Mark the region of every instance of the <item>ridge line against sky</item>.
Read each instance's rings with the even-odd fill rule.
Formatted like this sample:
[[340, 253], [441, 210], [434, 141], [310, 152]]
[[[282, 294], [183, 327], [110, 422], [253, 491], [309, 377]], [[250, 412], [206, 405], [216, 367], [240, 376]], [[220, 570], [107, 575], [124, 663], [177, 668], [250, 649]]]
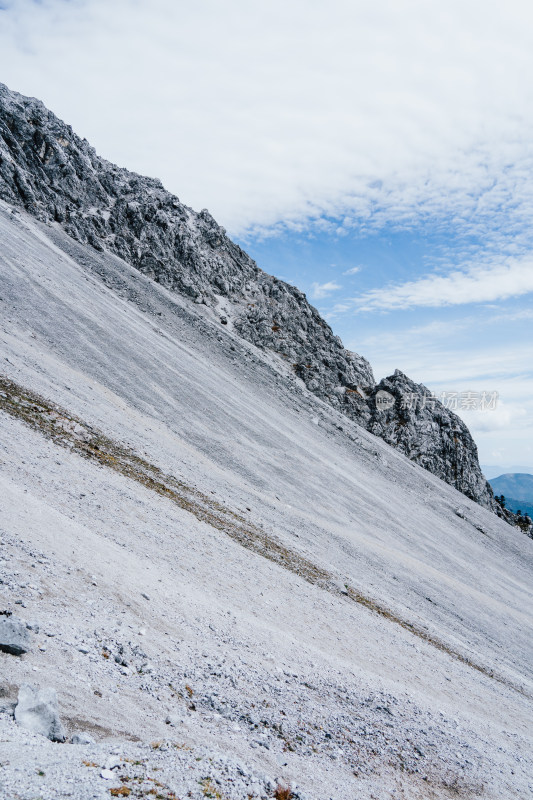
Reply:
[[[464, 380], [463, 363], [472, 368], [466, 390], [491, 378], [502, 400], [498, 411], [469, 421], [486, 462], [533, 462], [532, 338], [529, 312], [533, 290], [533, 81], [533, 7], [521, 0], [432, 3], [421, 0], [330, 0], [273, 0], [268, 5], [234, 0], [199, 0], [194, 5], [178, 0], [0, 0], [0, 80], [16, 91], [38, 97], [108, 159], [140, 173], [158, 177], [189, 206], [208, 209], [267, 271], [293, 282], [306, 291], [348, 346], [369, 358], [380, 376], [398, 367], [420, 381], [441, 388]], [[405, 343], [403, 352], [391, 345], [391, 339]]]

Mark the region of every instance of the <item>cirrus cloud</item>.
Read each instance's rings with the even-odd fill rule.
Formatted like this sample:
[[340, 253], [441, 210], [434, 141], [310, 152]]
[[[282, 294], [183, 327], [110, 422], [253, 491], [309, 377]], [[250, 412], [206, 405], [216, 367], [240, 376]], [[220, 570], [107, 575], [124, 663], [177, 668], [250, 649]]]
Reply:
[[169, 189], [197, 208], [206, 207], [235, 234], [281, 227], [292, 230], [313, 224], [338, 234], [392, 223], [409, 226], [419, 218], [445, 218], [464, 228], [491, 229], [496, 211], [509, 227], [525, 225], [533, 213], [532, 157], [533, 107], [533, 7], [522, 0], [451, 0], [439, 5], [421, 0], [332, 0], [328, 4], [312, 0], [272, 0], [266, 5], [239, 0], [200, 0], [193, 4], [168, 0], [39, 0], [5, 0], [0, 7], [0, 62], [2, 79], [12, 88], [41, 98], [110, 159], [142, 173], [160, 177]]
[[313, 299], [322, 299], [328, 296], [333, 292], [343, 288], [334, 281], [328, 281], [328, 282], [321, 284], [317, 282], [312, 283], [312, 288], [311, 295]]
[[513, 260], [500, 264], [473, 267], [467, 271], [454, 270], [444, 275], [439, 274], [429, 275], [416, 280], [371, 290], [354, 299], [355, 307], [361, 311], [404, 309], [416, 307], [435, 307], [476, 303], [489, 303], [523, 295], [533, 292], [533, 256], [520, 260]]

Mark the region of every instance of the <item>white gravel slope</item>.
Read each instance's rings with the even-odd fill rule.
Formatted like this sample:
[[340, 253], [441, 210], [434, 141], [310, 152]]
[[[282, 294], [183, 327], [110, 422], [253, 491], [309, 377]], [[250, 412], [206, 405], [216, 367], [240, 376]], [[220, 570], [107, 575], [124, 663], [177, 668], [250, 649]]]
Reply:
[[[441, 648], [359, 603], [321, 588], [243, 547], [223, 533], [138, 483], [57, 446], [21, 422], [0, 411], [0, 607], [39, 625], [31, 652], [21, 657], [0, 653], [0, 798], [103, 798], [122, 785], [133, 789], [130, 797], [148, 797], [154, 786], [162, 797], [272, 797], [277, 782], [291, 783], [295, 796], [314, 798], [527, 798], [532, 791], [531, 541], [309, 395], [287, 369], [220, 327], [203, 307], [191, 306], [113, 258], [85, 250], [58, 232], [0, 205], [0, 373], [55, 402], [181, 480], [240, 513], [289, 548], [391, 612], [391, 616], [426, 632]], [[86, 730], [98, 741], [94, 745], [53, 744], [17, 728], [10, 711], [21, 683], [57, 688], [62, 719], [70, 735]], [[120, 760], [108, 781], [100, 772]]]

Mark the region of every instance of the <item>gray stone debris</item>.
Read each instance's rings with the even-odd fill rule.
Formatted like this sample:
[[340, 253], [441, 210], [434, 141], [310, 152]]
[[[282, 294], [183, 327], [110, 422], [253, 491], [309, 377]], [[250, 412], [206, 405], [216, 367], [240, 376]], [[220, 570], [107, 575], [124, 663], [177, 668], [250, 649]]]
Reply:
[[95, 739], [88, 734], [84, 732], [79, 733], [75, 734], [71, 737], [70, 743], [76, 745], [88, 745], [95, 744]]
[[34, 733], [42, 735], [55, 742], [64, 742], [66, 737], [59, 717], [58, 704], [56, 691], [50, 687], [39, 689], [33, 688], [28, 684], [24, 684], [19, 689], [18, 700], [15, 710], [15, 720], [22, 727]]
[[178, 727], [184, 723], [184, 717], [174, 714], [169, 714], [165, 719], [165, 723], [173, 727]]
[[21, 655], [27, 652], [30, 648], [30, 635], [25, 623], [14, 617], [0, 616], [0, 650], [13, 655]]
[[39, 624], [35, 621], [31, 621], [31, 622], [26, 623], [26, 628], [31, 631], [32, 631], [37, 634], [39, 633], [40, 629], [40, 628]]

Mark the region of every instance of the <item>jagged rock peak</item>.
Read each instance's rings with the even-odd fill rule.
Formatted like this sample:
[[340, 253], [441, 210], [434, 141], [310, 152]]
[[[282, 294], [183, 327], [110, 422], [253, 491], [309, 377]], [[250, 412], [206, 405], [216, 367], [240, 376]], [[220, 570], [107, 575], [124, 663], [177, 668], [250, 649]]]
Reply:
[[386, 392], [394, 398], [394, 405], [381, 407], [375, 402], [370, 404], [371, 417], [367, 425], [368, 429], [402, 452], [410, 459], [455, 487], [467, 496], [487, 507], [494, 508], [493, 492], [480, 470], [476, 445], [466, 425], [460, 418], [433, 396], [432, 392], [422, 384], [417, 384], [397, 369], [392, 376], [383, 379], [375, 388], [373, 395], [375, 399], [378, 392]]
[[[37, 100], [21, 96], [0, 83], [0, 198], [14, 206], [21, 206], [41, 221], [59, 225], [74, 239], [100, 250], [110, 251], [161, 284], [217, 311], [223, 305], [234, 331], [250, 342], [281, 357], [312, 392], [480, 504], [494, 509], [492, 492], [480, 471], [475, 444], [462, 420], [438, 403], [430, 407], [419, 403], [407, 413], [404, 400], [407, 393], [430, 394], [425, 388], [413, 383], [400, 372], [376, 385], [370, 364], [362, 356], [348, 351], [300, 290], [260, 270], [254, 261], [233, 241], [206, 210], [195, 212], [166, 190], [159, 180], [143, 177], [100, 158], [92, 147]], [[386, 411], [376, 407], [376, 395], [379, 390], [389, 391], [398, 401]], [[220, 321], [229, 324], [225, 314]]]

